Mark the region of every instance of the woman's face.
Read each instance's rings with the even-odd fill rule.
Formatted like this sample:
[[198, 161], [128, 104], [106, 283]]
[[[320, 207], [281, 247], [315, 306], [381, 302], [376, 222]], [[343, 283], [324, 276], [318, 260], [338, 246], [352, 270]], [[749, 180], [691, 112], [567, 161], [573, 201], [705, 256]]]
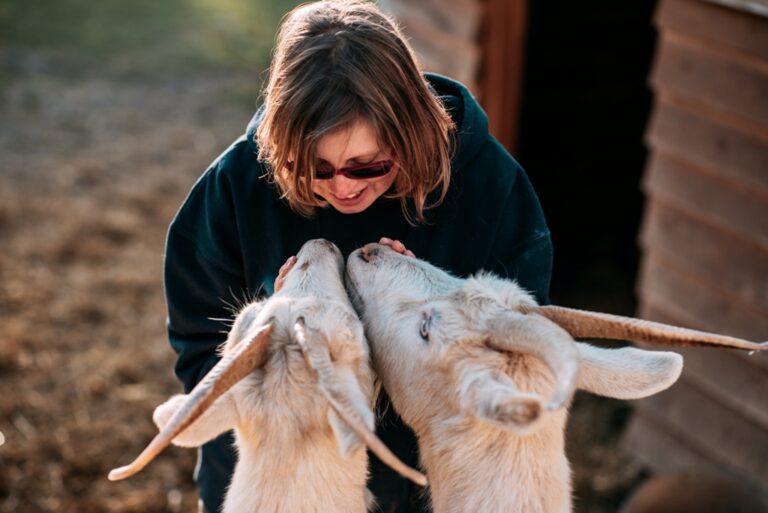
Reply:
[[[320, 162], [325, 162], [337, 169], [390, 159], [391, 155], [379, 146], [374, 127], [369, 121], [363, 118], [358, 118], [347, 127], [323, 136], [317, 143], [317, 157]], [[313, 180], [313, 192], [321, 197], [341, 213], [350, 214], [362, 212], [391, 187], [398, 172], [396, 165], [390, 172], [383, 176], [370, 179], [356, 180], [337, 174], [331, 180]]]

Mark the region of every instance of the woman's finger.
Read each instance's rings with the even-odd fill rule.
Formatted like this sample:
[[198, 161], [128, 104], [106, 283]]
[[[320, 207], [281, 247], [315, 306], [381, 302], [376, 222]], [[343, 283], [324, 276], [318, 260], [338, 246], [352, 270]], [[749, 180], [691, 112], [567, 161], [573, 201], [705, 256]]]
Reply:
[[281, 272], [289, 269], [295, 264], [296, 258], [295, 256], [292, 256], [281, 266], [279, 271]]
[[415, 255], [412, 251], [408, 250], [402, 242], [398, 240], [394, 240], [387, 237], [380, 237], [379, 244], [385, 245], [391, 248], [395, 251], [404, 255], [415, 258]]

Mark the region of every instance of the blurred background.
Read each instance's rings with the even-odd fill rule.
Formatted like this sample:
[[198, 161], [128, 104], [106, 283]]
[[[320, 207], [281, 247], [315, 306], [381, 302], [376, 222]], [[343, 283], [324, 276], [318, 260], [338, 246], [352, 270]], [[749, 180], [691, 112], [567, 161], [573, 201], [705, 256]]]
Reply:
[[[0, 0], [0, 434], [0, 512], [170, 512], [195, 511], [194, 450], [171, 448], [137, 476], [117, 484], [106, 481], [107, 470], [131, 460], [153, 436], [152, 408], [181, 389], [172, 374], [174, 356], [166, 341], [161, 266], [166, 227], [197, 177], [242, 131], [255, 110], [279, 18], [299, 2], [283, 0], [101, 0]], [[381, 0], [380, 5], [400, 21], [426, 68], [464, 80], [488, 111], [492, 130], [528, 171], [544, 207], [556, 245], [552, 302], [658, 320], [755, 339], [768, 339], [768, 4], [765, 0], [560, 1], [492, 0]], [[695, 469], [739, 479], [764, 494], [768, 488], [768, 366], [765, 358], [717, 352], [686, 352], [687, 370], [680, 384], [657, 398], [633, 404], [578, 394], [567, 433], [577, 512], [614, 512], [648, 476]]]

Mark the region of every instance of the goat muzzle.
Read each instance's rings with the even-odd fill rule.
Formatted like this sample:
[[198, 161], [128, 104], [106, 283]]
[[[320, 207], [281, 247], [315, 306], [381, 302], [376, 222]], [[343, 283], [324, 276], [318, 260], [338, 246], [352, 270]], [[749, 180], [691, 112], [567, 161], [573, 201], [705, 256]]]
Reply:
[[365, 246], [359, 249], [359, 258], [360, 258], [367, 263], [371, 263], [380, 253], [380, 249], [377, 244], [373, 243]]

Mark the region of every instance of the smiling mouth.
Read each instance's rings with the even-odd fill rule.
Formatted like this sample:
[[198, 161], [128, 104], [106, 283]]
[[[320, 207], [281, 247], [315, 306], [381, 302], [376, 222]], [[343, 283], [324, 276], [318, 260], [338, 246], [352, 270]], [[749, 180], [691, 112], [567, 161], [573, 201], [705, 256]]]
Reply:
[[367, 188], [368, 187], [366, 187], [355, 193], [349, 195], [345, 197], [340, 197], [336, 195], [334, 195], [338, 200], [345, 201], [353, 200], [359, 198], [362, 194]]

